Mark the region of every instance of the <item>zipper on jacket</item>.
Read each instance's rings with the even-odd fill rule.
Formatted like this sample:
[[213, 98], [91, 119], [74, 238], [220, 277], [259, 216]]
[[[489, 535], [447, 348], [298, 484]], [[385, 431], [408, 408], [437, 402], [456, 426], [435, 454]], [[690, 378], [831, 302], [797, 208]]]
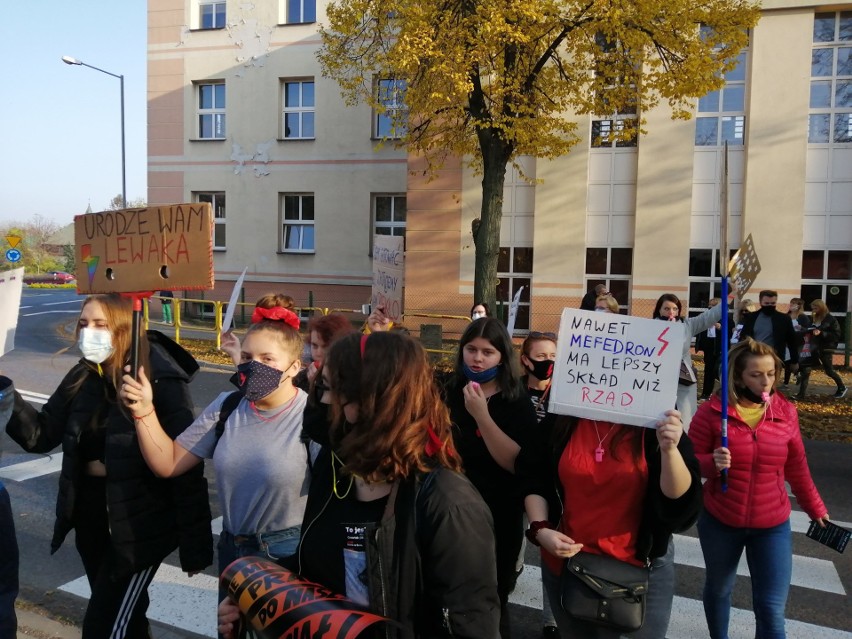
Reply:
[[[379, 580], [381, 592], [381, 601], [382, 609], [380, 614], [386, 617], [388, 616], [387, 612], [388, 608], [387, 601], [385, 583], [386, 584], [382, 549], [380, 537], [381, 537], [381, 520], [375, 532], [375, 540], [377, 552], [379, 575]], [[390, 628], [385, 628], [385, 637], [390, 638]]]
[[442, 622], [443, 630], [450, 636], [454, 635], [453, 634], [452, 628], [450, 620], [450, 613], [449, 608], [443, 606], [442, 611]]

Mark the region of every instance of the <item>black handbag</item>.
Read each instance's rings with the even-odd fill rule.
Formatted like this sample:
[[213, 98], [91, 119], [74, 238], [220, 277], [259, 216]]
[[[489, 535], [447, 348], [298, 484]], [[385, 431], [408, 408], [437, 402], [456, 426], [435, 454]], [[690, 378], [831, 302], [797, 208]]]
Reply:
[[609, 556], [582, 552], [566, 560], [560, 584], [560, 604], [565, 613], [576, 619], [626, 632], [639, 630], [644, 623], [646, 604], [645, 598], [648, 588], [649, 568], [632, 565]]

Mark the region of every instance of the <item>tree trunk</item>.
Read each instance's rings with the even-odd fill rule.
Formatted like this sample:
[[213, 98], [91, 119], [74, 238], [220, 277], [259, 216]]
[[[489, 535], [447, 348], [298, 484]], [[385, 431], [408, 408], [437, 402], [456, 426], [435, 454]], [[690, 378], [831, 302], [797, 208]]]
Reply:
[[473, 303], [484, 302], [496, 313], [497, 264], [500, 246], [500, 235], [503, 201], [503, 193], [506, 169], [511, 152], [507, 144], [501, 140], [499, 136], [488, 132], [481, 132], [479, 137], [483, 160], [482, 199], [479, 227], [474, 237], [475, 251], [474, 296]]

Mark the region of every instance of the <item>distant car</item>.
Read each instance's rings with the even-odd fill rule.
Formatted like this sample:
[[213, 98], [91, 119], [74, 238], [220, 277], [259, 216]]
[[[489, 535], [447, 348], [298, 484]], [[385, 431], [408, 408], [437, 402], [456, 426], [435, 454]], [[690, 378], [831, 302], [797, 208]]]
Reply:
[[23, 280], [25, 284], [66, 284], [76, 282], [76, 277], [72, 274], [60, 271], [50, 271], [45, 273], [35, 274], [25, 274]]

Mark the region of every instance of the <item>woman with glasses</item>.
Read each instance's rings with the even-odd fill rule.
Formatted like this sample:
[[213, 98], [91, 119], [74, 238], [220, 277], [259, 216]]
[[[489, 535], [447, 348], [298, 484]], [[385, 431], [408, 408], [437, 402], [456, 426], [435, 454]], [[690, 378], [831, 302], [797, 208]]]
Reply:
[[524, 388], [510, 336], [500, 319], [486, 317], [471, 322], [460, 340], [454, 375], [446, 390], [446, 400], [453, 425], [453, 436], [466, 474], [488, 505], [493, 517], [496, 537], [496, 560], [498, 591], [502, 607], [501, 634], [505, 638], [509, 636], [508, 598], [517, 580], [516, 564], [523, 540], [523, 507], [522, 498], [514, 473], [515, 460], [521, 447], [537, 426], [536, 413]]
[[133, 416], [140, 448], [149, 467], [158, 477], [175, 477], [187, 472], [206, 459], [212, 459], [216, 474], [217, 493], [224, 526], [218, 544], [219, 573], [236, 558], [249, 555], [259, 555], [275, 559], [294, 554], [298, 542], [310, 479], [309, 466], [318, 449], [302, 442], [302, 421], [307, 395], [292, 383], [301, 366], [302, 339], [298, 331], [299, 319], [292, 311], [279, 308], [275, 313], [276, 319], [264, 319], [250, 326], [241, 345], [241, 360], [237, 374], [241, 391], [235, 396], [238, 401], [223, 422], [222, 418], [232, 393], [221, 393], [174, 442], [165, 434], [151, 403], [152, 387], [144, 370], [140, 370], [138, 381], [126, 374], [120, 396]]
[[[332, 345], [321, 372], [331, 406], [332, 421], [330, 446], [324, 446], [315, 462], [298, 554], [283, 564], [305, 579], [320, 584], [397, 623], [396, 627], [387, 626], [388, 636], [412, 639], [444, 637], [496, 639], [498, 631], [499, 605], [496, 590], [493, 525], [489, 512], [475, 488], [460, 472], [461, 464], [453, 446], [450, 418], [432, 380], [432, 369], [421, 345], [409, 337], [394, 331], [342, 337]], [[219, 631], [231, 638], [240, 613], [235, 603], [226, 599], [219, 608]]]

